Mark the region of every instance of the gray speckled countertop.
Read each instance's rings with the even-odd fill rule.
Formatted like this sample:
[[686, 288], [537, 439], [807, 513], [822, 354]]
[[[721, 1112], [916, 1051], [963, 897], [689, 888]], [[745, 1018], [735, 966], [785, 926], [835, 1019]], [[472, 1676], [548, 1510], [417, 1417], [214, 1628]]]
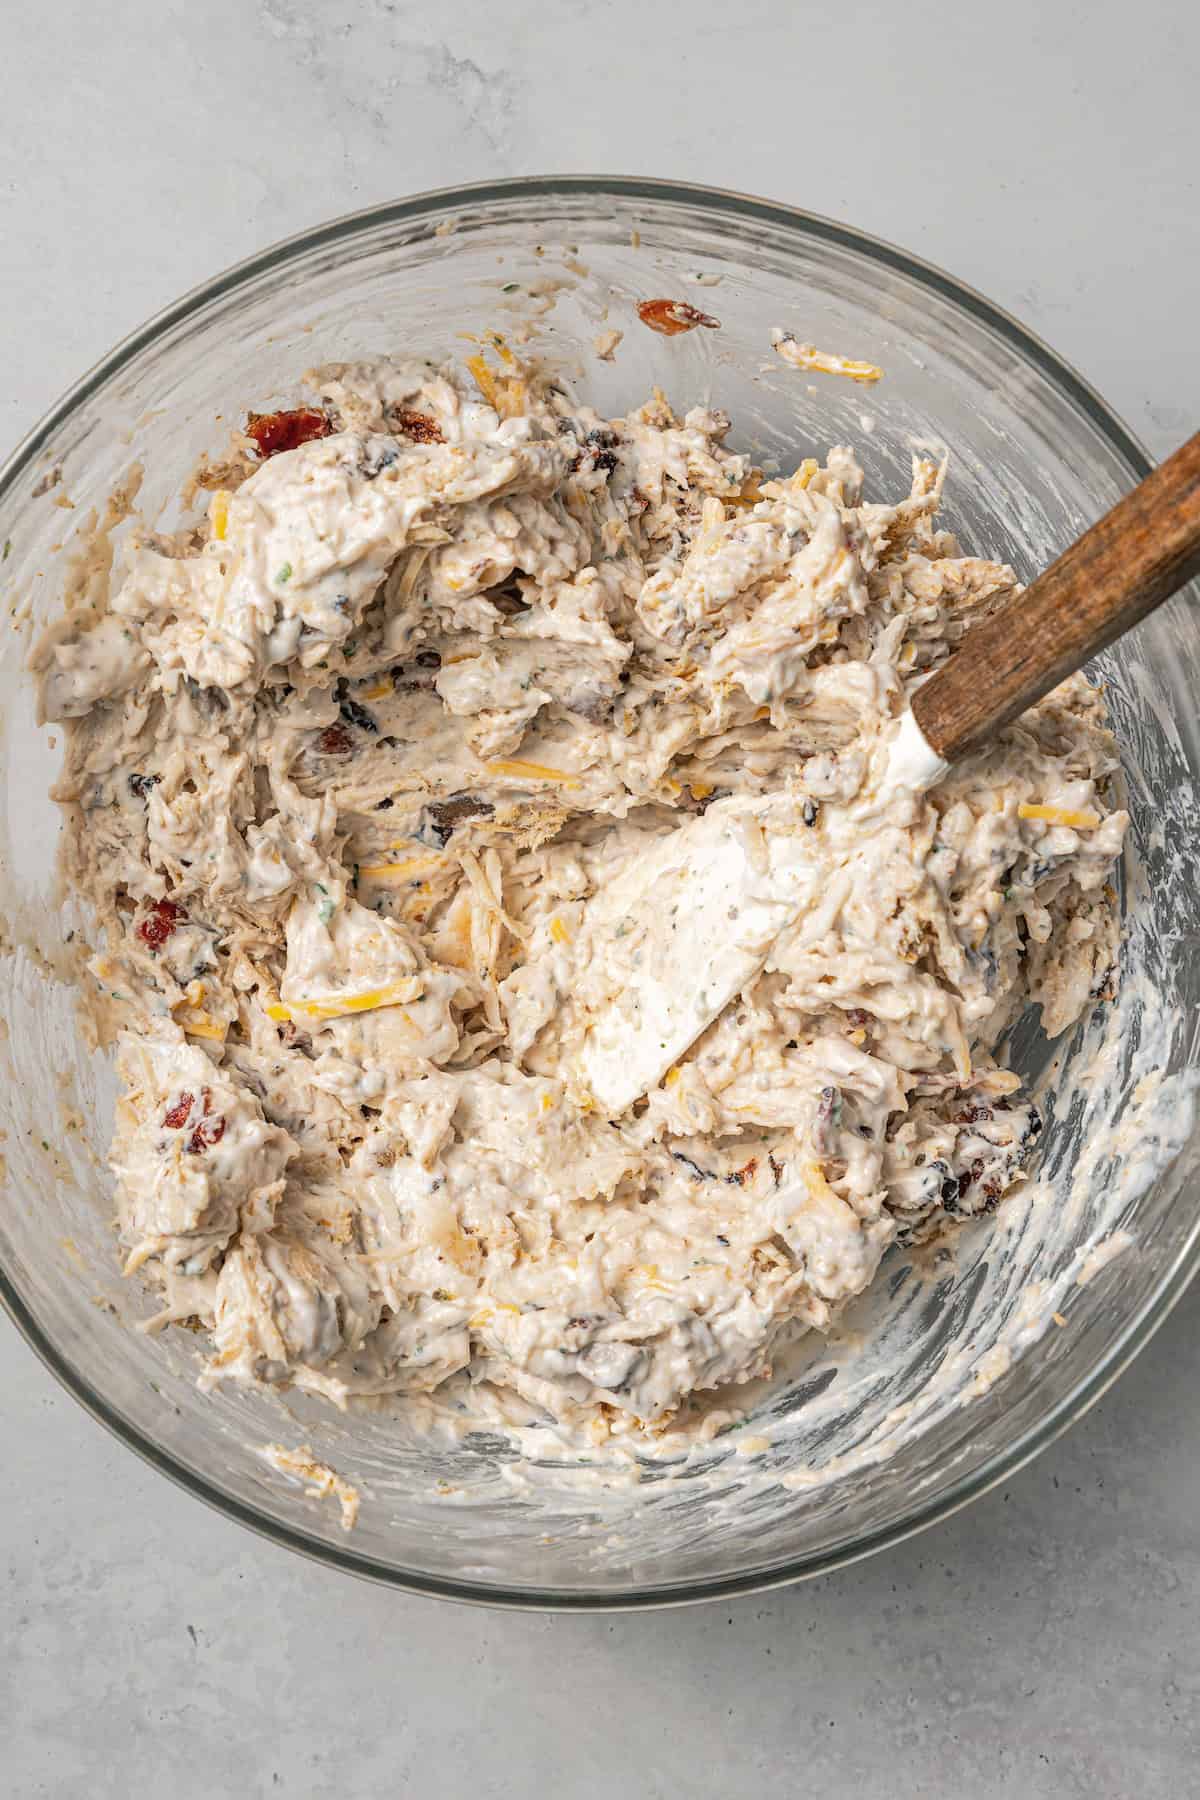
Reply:
[[[342, 1578], [256, 1540], [141, 1466], [61, 1393], [8, 1324], [0, 1321], [0, 1722], [3, 1794], [116, 1800], [336, 1796], [686, 1796], [694, 1800], [809, 1791], [864, 1800], [1191, 1796], [1200, 1748], [1200, 1299], [1193, 1290], [1133, 1370], [1074, 1431], [1004, 1489], [902, 1548], [824, 1580], [757, 1599], [644, 1617], [521, 1617], [413, 1601]], [[413, 190], [491, 174], [602, 169], [682, 177], [759, 192], [842, 218], [940, 263], [1013, 310], [1089, 376], [1155, 453], [1164, 454], [1200, 422], [1199, 11], [1176, 0], [1027, 0], [803, 5], [508, 0], [419, 7], [400, 0], [63, 1], [9, 22], [0, 70], [0, 435], [6, 446], [117, 336], [216, 268], [317, 219]]]

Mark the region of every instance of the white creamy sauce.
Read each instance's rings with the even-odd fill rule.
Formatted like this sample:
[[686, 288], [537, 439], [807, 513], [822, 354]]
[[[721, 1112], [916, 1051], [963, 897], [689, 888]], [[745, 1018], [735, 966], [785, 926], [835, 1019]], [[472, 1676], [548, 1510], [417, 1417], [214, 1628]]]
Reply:
[[75, 610], [38, 647], [44, 717], [65, 723], [66, 872], [98, 920], [92, 971], [120, 1030], [121, 1101], [112, 1153], [123, 1255], [163, 1295], [154, 1325], [187, 1320], [212, 1338], [205, 1379], [283, 1383], [330, 1398], [433, 1395], [452, 1377], [492, 1413], [509, 1401], [591, 1441], [664, 1429], [700, 1395], [768, 1375], [777, 1351], [868, 1287], [885, 1250], [995, 1208], [1029, 1162], [1041, 1121], [992, 1050], [1029, 1003], [1056, 1034], [1108, 989], [1118, 937], [1110, 879], [1127, 822], [1110, 795], [1117, 757], [1096, 694], [1074, 680], [939, 783], [905, 724], [907, 696], [961, 638], [974, 608], [1013, 591], [1013, 571], [965, 555], [935, 521], [942, 474], [919, 460], [908, 497], [869, 502], [848, 449], [773, 482], [722, 446], [729, 421], [698, 407], [679, 420], [659, 397], [626, 418], [603, 421], [535, 370], [502, 360], [483, 385], [426, 364], [357, 364], [313, 376], [332, 433], [268, 459], [175, 539], [133, 538], [107, 611]]

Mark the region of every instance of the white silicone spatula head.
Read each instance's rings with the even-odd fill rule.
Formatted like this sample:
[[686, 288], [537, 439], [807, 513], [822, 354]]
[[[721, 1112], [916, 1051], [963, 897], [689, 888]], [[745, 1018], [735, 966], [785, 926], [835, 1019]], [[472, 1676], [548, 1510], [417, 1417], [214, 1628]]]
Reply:
[[[784, 928], [822, 930], [837, 889], [837, 874], [810, 856], [795, 804], [782, 795], [765, 801], [723, 803], [682, 826], [590, 904], [580, 940], [587, 950], [586, 971], [569, 1003], [583, 1026], [577, 1074], [603, 1112], [615, 1118], [651, 1088], [760, 971]], [[949, 766], [1011, 721], [1200, 571], [1200, 433], [1098, 522], [1026, 590], [972, 629], [956, 653], [921, 687], [891, 732], [875, 798], [878, 817], [895, 791], [923, 792], [943, 777]]]

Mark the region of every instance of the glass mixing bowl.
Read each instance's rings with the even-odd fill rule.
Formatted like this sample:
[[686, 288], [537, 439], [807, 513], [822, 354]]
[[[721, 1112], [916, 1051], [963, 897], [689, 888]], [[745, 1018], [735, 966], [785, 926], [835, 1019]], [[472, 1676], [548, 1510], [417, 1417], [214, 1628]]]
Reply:
[[[66, 1387], [135, 1451], [236, 1520], [337, 1567], [424, 1592], [521, 1606], [637, 1606], [720, 1595], [828, 1569], [928, 1525], [1010, 1473], [1086, 1409], [1160, 1323], [1196, 1268], [1199, 1229], [1189, 1067], [1196, 1059], [1199, 625], [1182, 596], [1144, 624], [1100, 665], [1125, 755], [1133, 828], [1123, 884], [1127, 924], [1121, 994], [1062, 1044], [1048, 1047], [1028, 1021], [1014, 1036], [1013, 1059], [1048, 1096], [1041, 1178], [1013, 1194], [998, 1217], [960, 1232], [949, 1256], [895, 1252], [834, 1339], [800, 1346], [777, 1389], [756, 1399], [748, 1423], [685, 1457], [644, 1455], [623, 1468], [519, 1454], [496, 1432], [444, 1447], [425, 1440], [402, 1411], [343, 1414], [276, 1393], [197, 1390], [198, 1340], [179, 1328], [152, 1339], [133, 1328], [151, 1302], [117, 1273], [105, 1159], [115, 1089], [107, 1061], [83, 1042], [63, 944], [74, 914], [55, 898], [55, 733], [37, 730], [25, 659], [33, 633], [58, 612], [72, 532], [136, 460], [144, 464], [143, 512], [169, 522], [180, 480], [248, 409], [291, 400], [307, 365], [385, 350], [461, 356], [464, 333], [532, 325], [533, 340], [603, 412], [620, 412], [659, 383], [680, 404], [713, 401], [734, 417], [734, 445], [786, 460], [845, 441], [857, 446], [875, 497], [907, 491], [912, 441], [944, 445], [952, 458], [945, 517], [971, 551], [1008, 560], [1028, 579], [1148, 469], [1147, 456], [1097, 396], [1032, 335], [977, 295], [899, 251], [815, 216], [734, 195], [648, 181], [573, 177], [479, 185], [391, 204], [305, 233], [217, 277], [132, 335], [61, 400], [0, 473], [0, 586], [9, 622], [0, 651], [0, 901], [4, 915], [0, 1108], [7, 1179], [0, 1198], [0, 1292], [15, 1322]], [[363, 1492], [358, 1527], [344, 1534], [335, 1507], [280, 1477], [260, 1455], [269, 1441], [305, 1445]], [[873, 389], [786, 368], [768, 347], [776, 324], [826, 349], [882, 364], [887, 377]], [[640, 327], [633, 303], [665, 295], [718, 315], [722, 328], [666, 339]], [[598, 360], [592, 340], [606, 326], [625, 331], [614, 362]]]

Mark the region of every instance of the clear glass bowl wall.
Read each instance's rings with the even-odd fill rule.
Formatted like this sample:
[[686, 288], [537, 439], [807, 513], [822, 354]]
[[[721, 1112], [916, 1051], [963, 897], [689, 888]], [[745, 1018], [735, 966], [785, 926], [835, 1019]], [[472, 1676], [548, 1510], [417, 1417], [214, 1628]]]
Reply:
[[[1196, 1054], [1196, 693], [1200, 631], [1186, 598], [1177, 599], [1102, 663], [1112, 716], [1125, 745], [1133, 830], [1126, 880], [1126, 982], [1119, 1002], [1052, 1054], [1031, 1025], [1017, 1035], [1017, 1063], [1051, 1092], [1041, 1183], [959, 1237], [954, 1260], [941, 1270], [895, 1252], [834, 1343], [813, 1342], [747, 1428], [757, 1452], [735, 1431], [682, 1463], [645, 1459], [637, 1480], [548, 1464], [515, 1471], [512, 1446], [496, 1436], [437, 1451], [394, 1412], [344, 1414], [269, 1393], [197, 1390], [197, 1340], [181, 1329], [151, 1339], [131, 1328], [151, 1304], [117, 1269], [105, 1157], [114, 1088], [106, 1061], [83, 1046], [62, 948], [72, 917], [55, 902], [54, 733], [37, 730], [25, 660], [33, 634], [58, 611], [71, 532], [135, 461], [144, 464], [143, 511], [168, 519], [180, 480], [250, 407], [291, 401], [309, 364], [387, 351], [461, 356], [463, 336], [534, 320], [534, 342], [601, 411], [619, 413], [661, 384], [679, 407], [712, 401], [734, 417], [733, 443], [788, 463], [842, 441], [857, 446], [874, 497], [906, 491], [913, 439], [946, 446], [952, 457], [945, 517], [971, 551], [1008, 560], [1028, 579], [1145, 471], [1144, 455], [1098, 399], [1042, 346], [977, 296], [890, 248], [787, 208], [665, 184], [579, 179], [493, 185], [420, 198], [322, 227], [216, 279], [136, 334], [67, 395], [0, 476], [0, 587], [8, 622], [0, 649], [0, 893], [5, 917], [0, 1088], [6, 1180], [0, 1195], [0, 1292], [17, 1323], [69, 1389], [130, 1445], [204, 1498], [292, 1547], [402, 1586], [515, 1605], [635, 1605], [701, 1597], [817, 1571], [877, 1547], [951, 1510], [1012, 1469], [1085, 1408], [1149, 1334], [1187, 1282], [1197, 1258], [1196, 1140], [1185, 1103], [1157, 1113], [1132, 1146], [1113, 1137], [1151, 1060], [1177, 1089]], [[268, 1469], [258, 1450], [270, 1440], [307, 1444], [364, 1492], [357, 1529]], [[886, 368], [873, 390], [783, 368], [768, 346], [771, 326]], [[637, 324], [634, 302], [664, 294], [719, 316], [722, 328], [664, 340]], [[1074, 1280], [1082, 1248], [1122, 1225], [1135, 1241], [1084, 1286]], [[1106, 1026], [1112, 1046], [1104, 1082], [1074, 1083]], [[626, 332], [613, 364], [597, 360], [591, 340], [606, 325]], [[1086, 1145], [1094, 1160], [1072, 1193], [1071, 1172]], [[1041, 1329], [1052, 1308], [1067, 1326]]]

